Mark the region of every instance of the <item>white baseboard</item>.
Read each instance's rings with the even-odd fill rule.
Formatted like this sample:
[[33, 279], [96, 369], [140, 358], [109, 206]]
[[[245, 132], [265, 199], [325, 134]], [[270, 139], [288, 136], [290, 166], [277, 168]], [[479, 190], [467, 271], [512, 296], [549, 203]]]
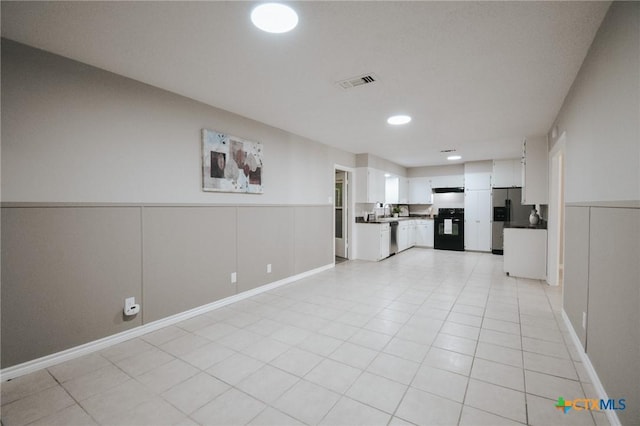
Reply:
[[[563, 308], [562, 313], [562, 317], [568, 329], [574, 345], [580, 355], [581, 360], [585, 368], [600, 399], [608, 400], [609, 398], [587, 354], [584, 350], [581, 342], [573, 326], [566, 313]], [[622, 425], [615, 411], [613, 410], [606, 410], [605, 413], [611, 426], [620, 426]]]
[[65, 350], [0, 370], [0, 382], [2, 382], [27, 374], [85, 355], [95, 352], [130, 339], [135, 338], [167, 326], [172, 325], [199, 315], [248, 298], [313, 275], [335, 267], [335, 262], [324, 266], [273, 282], [214, 302], [155, 321], [140, 326], [135, 328]]

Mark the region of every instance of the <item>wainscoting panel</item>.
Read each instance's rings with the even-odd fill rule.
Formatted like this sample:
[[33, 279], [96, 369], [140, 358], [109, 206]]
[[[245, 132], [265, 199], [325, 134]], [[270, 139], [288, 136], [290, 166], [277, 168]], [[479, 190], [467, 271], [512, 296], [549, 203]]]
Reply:
[[[33, 203], [22, 205], [2, 205], [2, 337], [1, 368], [6, 368], [84, 344], [208, 304], [268, 284], [333, 264], [332, 206], [150, 205], [137, 204], [125, 205]], [[142, 311], [134, 317], [123, 317], [124, 300], [134, 296]], [[232, 282], [232, 273], [237, 275], [237, 282]], [[271, 272], [267, 273], [267, 264], [271, 264]]]
[[636, 424], [640, 416], [640, 209], [591, 207], [590, 228], [589, 281], [589, 295], [587, 341], [587, 353], [609, 397], [615, 399], [626, 398], [626, 410], [617, 412], [622, 424]]
[[80, 207], [62, 208], [2, 208], [2, 358], [1, 363], [3, 368], [66, 349], [141, 325], [140, 315], [130, 319], [123, 317], [124, 298], [133, 296], [141, 300], [141, 251], [140, 208], [131, 207]]
[[334, 247], [333, 206], [299, 206], [295, 208], [295, 274], [299, 273], [333, 263], [334, 259], [333, 254]]
[[[238, 292], [244, 291], [294, 275], [294, 209], [289, 207], [238, 207]], [[271, 273], [267, 273], [267, 264], [271, 264]]]
[[231, 284], [231, 273], [236, 272], [236, 207], [185, 207], [143, 207], [143, 292], [144, 296], [143, 317], [146, 323], [224, 298], [236, 294], [236, 284]]
[[589, 221], [590, 207], [566, 207], [565, 231], [564, 292], [563, 303], [564, 309], [584, 349], [585, 348], [587, 331], [582, 325], [583, 312], [588, 312], [589, 258]]

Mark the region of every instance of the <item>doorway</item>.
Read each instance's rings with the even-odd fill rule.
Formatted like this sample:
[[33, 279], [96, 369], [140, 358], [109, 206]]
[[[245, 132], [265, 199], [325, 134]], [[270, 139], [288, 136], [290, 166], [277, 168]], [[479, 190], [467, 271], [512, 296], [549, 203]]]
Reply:
[[347, 170], [335, 167], [334, 194], [334, 222], [335, 262], [338, 263], [349, 259], [350, 255], [350, 236], [351, 230], [349, 225], [350, 223], [350, 180], [351, 173]]
[[550, 153], [549, 165], [550, 175], [548, 227], [548, 265], [547, 280], [548, 284], [562, 286], [564, 277], [564, 230], [565, 204], [564, 200], [565, 196], [565, 155], [566, 133], [563, 133]]

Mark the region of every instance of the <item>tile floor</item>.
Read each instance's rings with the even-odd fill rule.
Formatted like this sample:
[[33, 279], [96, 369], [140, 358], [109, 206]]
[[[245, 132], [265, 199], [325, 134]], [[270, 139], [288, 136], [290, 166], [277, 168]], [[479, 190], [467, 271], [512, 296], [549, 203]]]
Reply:
[[2, 426], [27, 425], [316, 425], [498, 425], [609, 424], [601, 413], [575, 412], [564, 414], [553, 407], [557, 398], [597, 397], [560, 317], [561, 291], [540, 282], [506, 277], [502, 272], [502, 257], [488, 254], [449, 252], [414, 248], [379, 263], [352, 261], [339, 264], [334, 269], [94, 353], [2, 384]]

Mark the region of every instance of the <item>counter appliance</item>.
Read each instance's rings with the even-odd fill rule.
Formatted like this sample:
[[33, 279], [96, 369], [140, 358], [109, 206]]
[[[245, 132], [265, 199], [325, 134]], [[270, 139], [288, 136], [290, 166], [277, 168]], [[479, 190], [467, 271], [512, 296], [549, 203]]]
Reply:
[[437, 217], [434, 220], [434, 249], [464, 251], [464, 208], [439, 208]]
[[506, 223], [510, 226], [527, 226], [529, 223], [529, 215], [533, 206], [521, 204], [521, 188], [515, 187], [511, 188], [493, 188], [492, 193], [493, 218], [492, 227], [492, 254], [503, 254], [503, 248], [504, 242], [503, 231]]
[[399, 222], [397, 221], [391, 221], [390, 223], [389, 221], [390, 227], [390, 248], [389, 250], [390, 256], [397, 254], [398, 250], [397, 237]]

